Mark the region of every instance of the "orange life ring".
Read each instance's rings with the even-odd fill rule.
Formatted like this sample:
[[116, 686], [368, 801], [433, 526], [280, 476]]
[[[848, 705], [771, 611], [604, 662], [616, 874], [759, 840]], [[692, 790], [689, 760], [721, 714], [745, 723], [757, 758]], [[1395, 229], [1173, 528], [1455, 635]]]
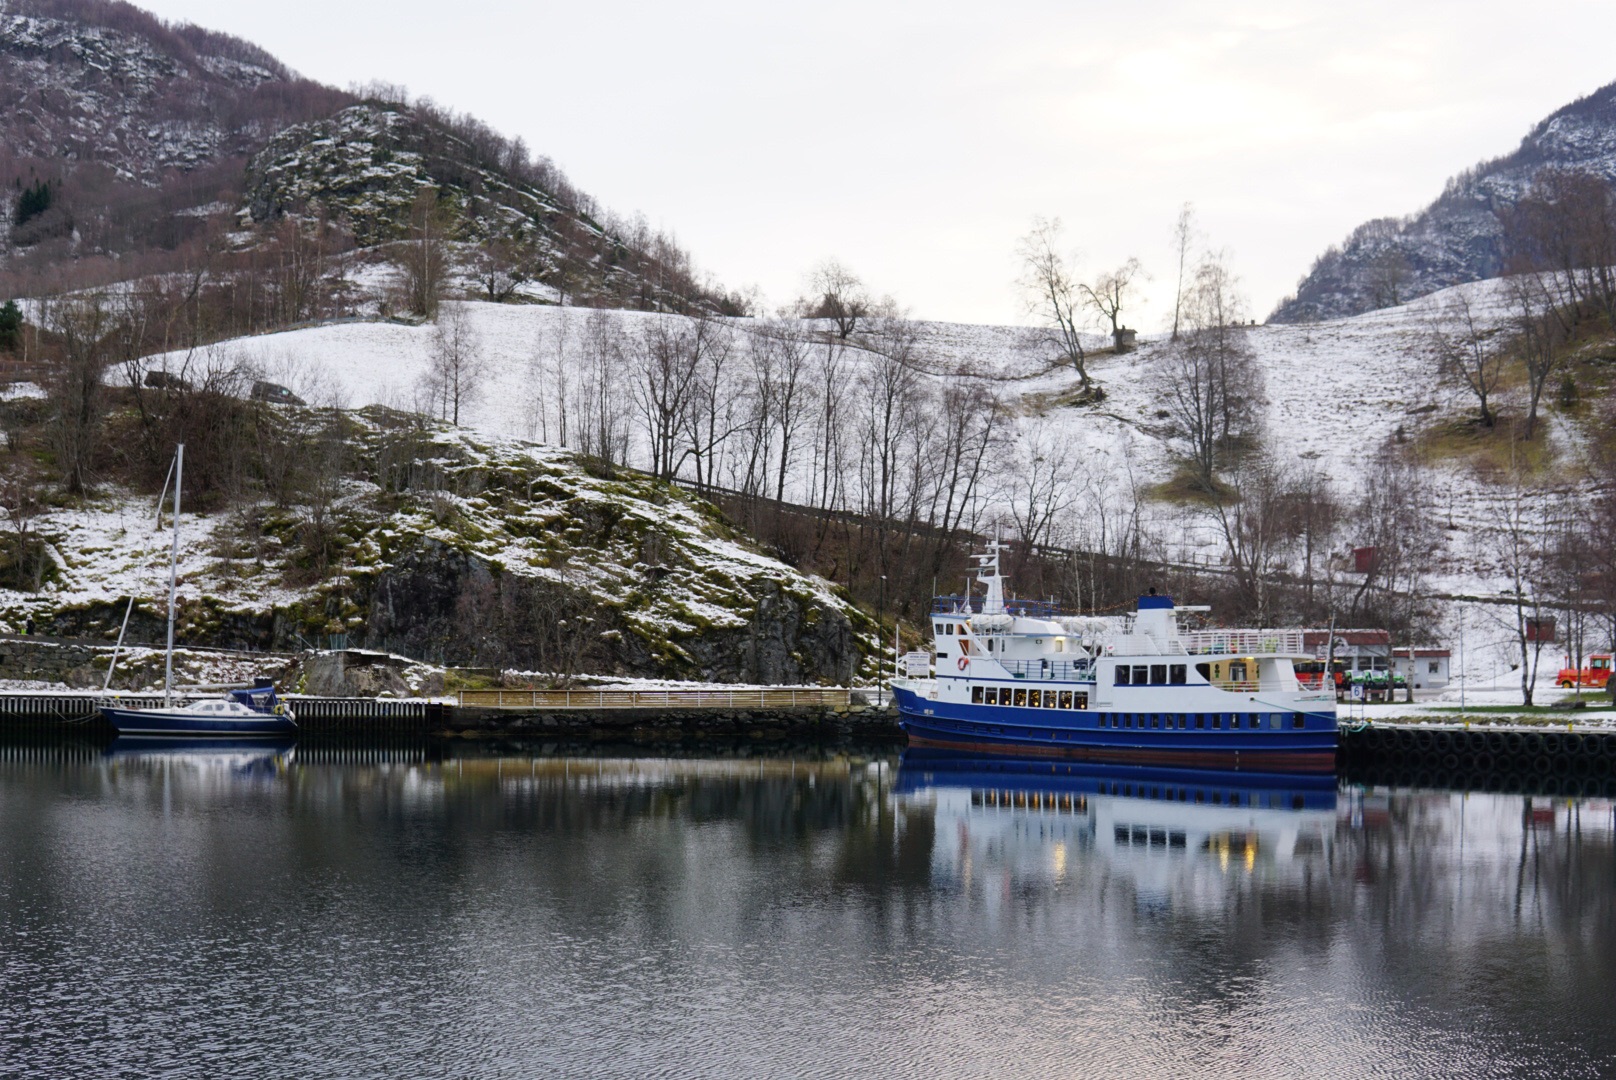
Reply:
[[957, 664], [958, 668], [962, 671], [967, 669], [969, 661], [967, 656], [961, 655], [958, 659]]

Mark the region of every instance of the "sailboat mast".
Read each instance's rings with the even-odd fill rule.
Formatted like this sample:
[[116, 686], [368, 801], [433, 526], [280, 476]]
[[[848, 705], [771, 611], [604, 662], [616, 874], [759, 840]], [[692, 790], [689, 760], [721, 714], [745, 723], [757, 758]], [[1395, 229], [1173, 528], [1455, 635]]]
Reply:
[[177, 576], [177, 569], [184, 445], [178, 444], [175, 466], [174, 504], [170, 578], [167, 619], [167, 645], [166, 649], [164, 703], [166, 708], [171, 702], [173, 675], [173, 654], [175, 631]]

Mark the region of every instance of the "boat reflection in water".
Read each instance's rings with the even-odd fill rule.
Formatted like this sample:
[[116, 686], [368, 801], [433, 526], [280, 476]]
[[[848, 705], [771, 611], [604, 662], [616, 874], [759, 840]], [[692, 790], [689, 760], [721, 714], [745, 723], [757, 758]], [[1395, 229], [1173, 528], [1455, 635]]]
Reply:
[[295, 757], [296, 738], [146, 737], [119, 736], [107, 746], [103, 756], [113, 764], [177, 769], [208, 777], [269, 778], [280, 776]]
[[963, 881], [995, 864], [1017, 879], [1065, 876], [1068, 860], [1084, 856], [1108, 858], [1117, 869], [1127, 867], [1144, 891], [1174, 892], [1170, 883], [1205, 859], [1223, 870], [1233, 863], [1280, 874], [1328, 856], [1336, 825], [1337, 796], [1334, 776], [1156, 768], [911, 748], [903, 752], [894, 793], [911, 806], [929, 806], [937, 830], [932, 869], [939, 878]]

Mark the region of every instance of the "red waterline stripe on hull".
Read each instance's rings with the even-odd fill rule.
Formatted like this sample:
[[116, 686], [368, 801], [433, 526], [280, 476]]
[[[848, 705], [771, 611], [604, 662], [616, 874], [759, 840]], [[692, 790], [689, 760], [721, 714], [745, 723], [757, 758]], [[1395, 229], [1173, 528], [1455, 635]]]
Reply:
[[1239, 769], [1243, 763], [1248, 768], [1302, 772], [1335, 772], [1335, 751], [1178, 751], [1126, 748], [1062, 747], [1048, 745], [937, 739], [909, 733], [908, 742], [913, 746], [988, 753], [1129, 764]]

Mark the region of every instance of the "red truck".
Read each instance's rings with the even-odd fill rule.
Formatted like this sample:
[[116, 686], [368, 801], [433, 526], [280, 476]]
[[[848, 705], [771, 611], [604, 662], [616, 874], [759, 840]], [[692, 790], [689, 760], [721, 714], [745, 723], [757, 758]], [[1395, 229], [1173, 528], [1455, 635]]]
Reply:
[[1565, 659], [1565, 665], [1559, 672], [1556, 679], [1557, 685], [1563, 688], [1571, 688], [1579, 686], [1584, 688], [1610, 689], [1613, 672], [1613, 655], [1596, 653], [1589, 656], [1584, 667], [1580, 669], [1572, 668], [1570, 656]]

